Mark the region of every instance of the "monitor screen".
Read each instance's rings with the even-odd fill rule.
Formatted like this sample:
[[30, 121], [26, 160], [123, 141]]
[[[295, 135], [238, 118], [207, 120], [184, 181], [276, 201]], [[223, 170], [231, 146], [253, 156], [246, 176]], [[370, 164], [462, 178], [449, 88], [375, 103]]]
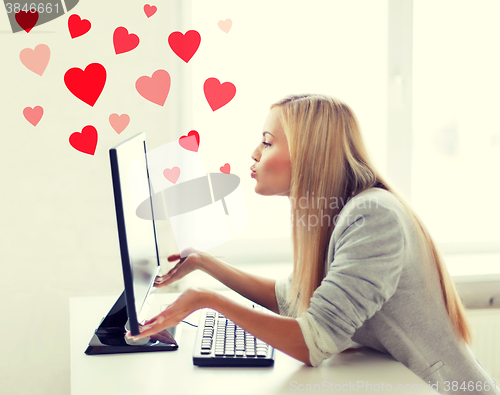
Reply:
[[[155, 279], [160, 267], [157, 245], [154, 217], [147, 163], [147, 150], [144, 132], [125, 141], [110, 150], [110, 156], [120, 248], [125, 289], [125, 293], [130, 330], [133, 336], [139, 333], [139, 325], [146, 317], [146, 300], [153, 287]], [[144, 196], [149, 197], [150, 204], [148, 208], [151, 212], [150, 219], [141, 219], [137, 214], [138, 206], [137, 201]]]

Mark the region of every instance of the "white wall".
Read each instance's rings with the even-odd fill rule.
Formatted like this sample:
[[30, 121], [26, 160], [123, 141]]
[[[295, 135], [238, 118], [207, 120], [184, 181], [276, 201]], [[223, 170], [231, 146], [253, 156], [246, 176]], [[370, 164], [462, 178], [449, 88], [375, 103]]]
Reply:
[[[170, 141], [168, 127], [178, 115], [174, 105], [179, 95], [175, 83], [181, 61], [168, 48], [167, 38], [170, 31], [183, 29], [164, 1], [156, 15], [149, 19], [143, 14], [143, 1], [111, 1], [83, 0], [73, 11], [92, 23], [91, 30], [85, 35], [72, 40], [68, 32], [66, 15], [27, 32], [11, 33], [4, 7], [0, 6], [0, 81], [1, 157], [0, 238], [0, 314], [2, 321], [0, 332], [0, 394], [69, 394], [69, 296], [119, 294], [123, 289], [108, 154], [109, 148], [142, 131], [147, 131], [150, 149]], [[63, 80], [64, 73], [71, 67], [84, 68], [95, 61], [105, 66], [108, 76], [104, 90], [95, 105], [91, 107], [73, 96], [65, 86]], [[172, 77], [172, 89], [164, 108], [146, 101], [135, 90], [135, 80], [143, 75], [150, 75], [159, 68], [167, 69]], [[43, 76], [33, 73], [21, 64], [19, 53], [26, 48], [34, 48], [39, 44], [46, 44], [51, 49], [51, 57]], [[87, 125], [94, 125], [100, 135], [94, 156], [75, 151], [69, 144], [69, 136]], [[141, 38], [139, 46], [131, 52], [118, 55], [114, 53], [112, 41], [114, 28], [124, 26]], [[129, 125], [119, 136], [110, 126], [108, 118], [111, 113], [128, 113], [132, 119]], [[35, 128], [23, 118], [23, 108], [42, 106], [45, 114]], [[172, 252], [168, 243], [162, 242], [162, 255]], [[170, 131], [177, 138], [184, 133]]]

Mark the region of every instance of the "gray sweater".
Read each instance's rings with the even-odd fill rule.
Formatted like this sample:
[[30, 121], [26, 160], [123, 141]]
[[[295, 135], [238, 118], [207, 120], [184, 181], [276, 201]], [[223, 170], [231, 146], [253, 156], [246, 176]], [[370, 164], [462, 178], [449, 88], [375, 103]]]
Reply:
[[[297, 319], [310, 352], [311, 363], [316, 367], [323, 360], [350, 347], [355, 342], [389, 354], [402, 363], [427, 383], [438, 384], [439, 394], [500, 394], [500, 387], [478, 362], [467, 345], [457, 335], [447, 313], [443, 300], [436, 267], [425, 259], [418, 249], [418, 243], [412, 221], [402, 205], [390, 192], [379, 188], [369, 188], [348, 201], [341, 211], [329, 245], [326, 276], [313, 294], [309, 309]], [[292, 311], [285, 300], [290, 284], [291, 276], [276, 282], [276, 297], [281, 315], [296, 317], [296, 311]], [[487, 382], [497, 390], [477, 390]], [[463, 390], [462, 382], [466, 388], [470, 381], [474, 382], [474, 391]], [[451, 388], [453, 380], [458, 382], [458, 387]], [[424, 269], [425, 263], [429, 267], [427, 276]]]

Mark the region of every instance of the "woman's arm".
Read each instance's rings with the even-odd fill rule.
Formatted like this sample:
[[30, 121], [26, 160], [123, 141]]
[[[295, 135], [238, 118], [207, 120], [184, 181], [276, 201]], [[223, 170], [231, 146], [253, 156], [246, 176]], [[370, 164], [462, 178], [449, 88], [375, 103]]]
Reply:
[[210, 275], [246, 298], [276, 313], [279, 313], [275, 292], [275, 280], [273, 280], [250, 274], [231, 266], [208, 253], [202, 252], [198, 252], [190, 254], [186, 257], [181, 259], [179, 254], [171, 255], [168, 259], [169, 261], [180, 260], [167, 274], [158, 277], [155, 284], [158, 287], [166, 286], [182, 278], [189, 273], [195, 270], [201, 270]]
[[275, 280], [268, 279], [260, 276], [249, 274], [232, 266], [210, 255], [201, 260], [200, 265], [200, 269], [218, 280], [244, 297], [278, 314], [279, 312], [275, 292]]
[[195, 289], [187, 289], [176, 301], [170, 305], [161, 313], [140, 327], [141, 334], [133, 338], [135, 339], [153, 335], [166, 328], [175, 326], [187, 316], [196, 310], [207, 307], [218, 311], [237, 325], [247, 332], [277, 349], [306, 364], [311, 365], [308, 348], [303, 337], [300, 327], [296, 319], [262, 312], [243, 306], [226, 297], [209, 290]]
[[277, 349], [298, 360], [310, 366], [309, 351], [304, 339], [301, 329], [296, 319], [262, 312], [243, 306], [224, 296], [214, 293], [208, 293], [208, 306], [221, 313], [247, 332]]

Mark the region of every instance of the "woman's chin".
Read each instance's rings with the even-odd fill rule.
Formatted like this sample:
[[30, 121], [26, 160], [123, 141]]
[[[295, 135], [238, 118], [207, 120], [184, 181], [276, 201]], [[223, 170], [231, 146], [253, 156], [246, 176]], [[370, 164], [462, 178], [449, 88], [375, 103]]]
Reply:
[[257, 185], [254, 189], [255, 193], [260, 195], [263, 196], [272, 196], [277, 195], [271, 191], [263, 189], [264, 188], [259, 188]]
[[264, 196], [266, 196], [269, 194], [265, 193], [265, 189], [263, 189], [260, 185], [259, 187], [258, 181], [254, 188], [254, 192], [257, 194]]

